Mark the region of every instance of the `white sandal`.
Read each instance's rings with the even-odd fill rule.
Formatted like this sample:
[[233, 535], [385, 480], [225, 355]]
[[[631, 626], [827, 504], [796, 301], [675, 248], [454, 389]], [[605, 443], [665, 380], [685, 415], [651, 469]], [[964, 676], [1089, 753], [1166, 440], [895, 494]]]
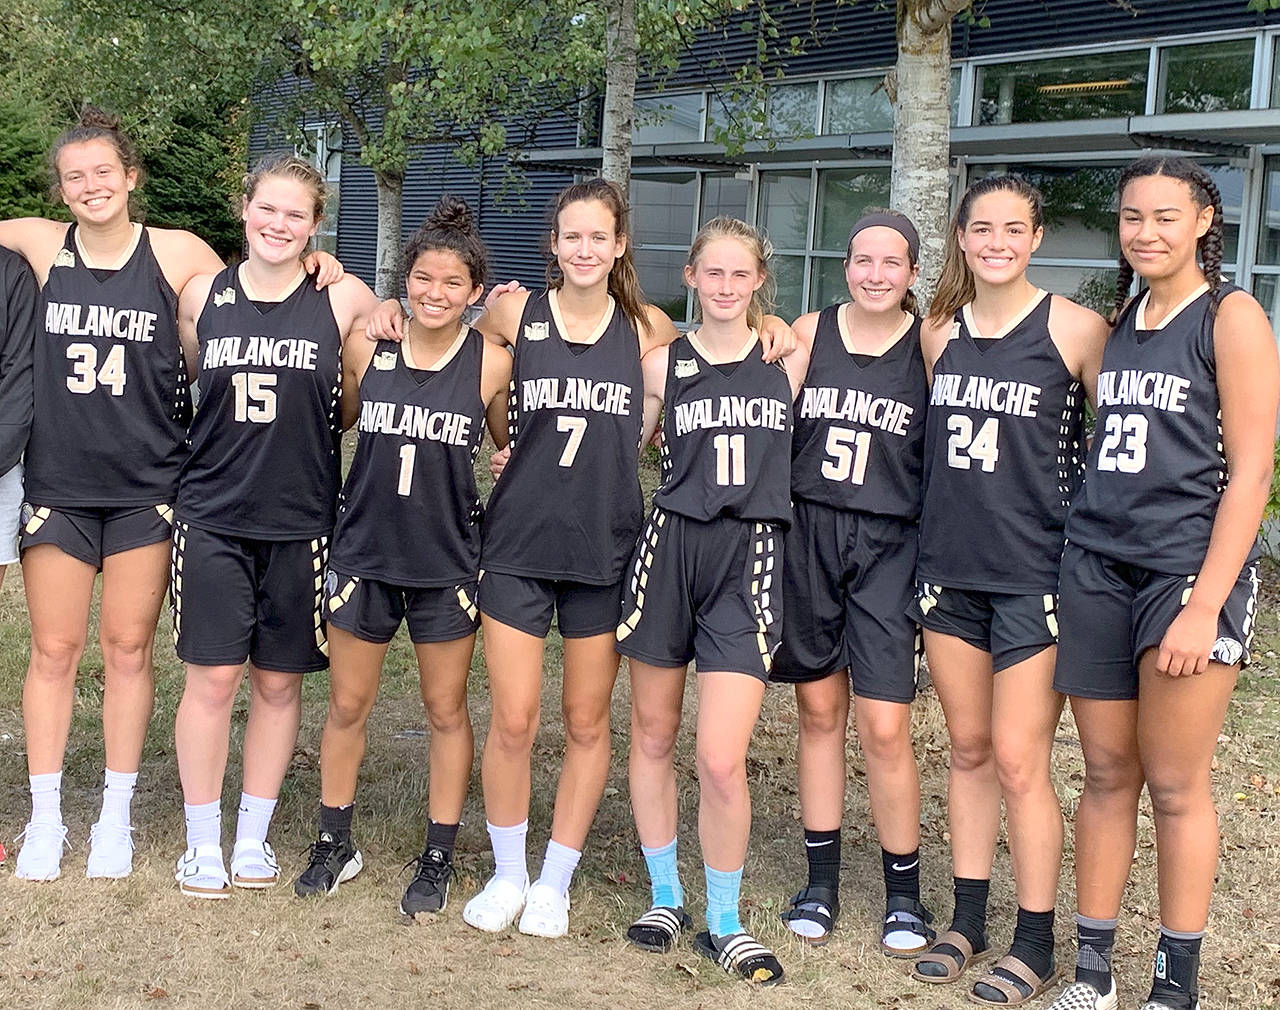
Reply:
[[497, 933], [509, 928], [524, 908], [529, 889], [528, 881], [519, 887], [509, 881], [493, 877], [488, 881], [483, 889], [469, 900], [464, 907], [462, 915], [464, 922], [485, 932]]
[[551, 886], [538, 881], [529, 888], [525, 901], [524, 910], [520, 918], [518, 928], [522, 934], [547, 938], [559, 938], [567, 935], [570, 901], [568, 893], [559, 893]]
[[280, 877], [280, 866], [269, 843], [250, 838], [245, 838], [235, 843], [231, 861], [231, 882], [234, 886], [247, 889], [266, 889], [276, 885]]
[[183, 895], [206, 899], [224, 899], [230, 896], [230, 883], [224, 864], [220, 845], [202, 845], [187, 849], [177, 862], [175, 878]]

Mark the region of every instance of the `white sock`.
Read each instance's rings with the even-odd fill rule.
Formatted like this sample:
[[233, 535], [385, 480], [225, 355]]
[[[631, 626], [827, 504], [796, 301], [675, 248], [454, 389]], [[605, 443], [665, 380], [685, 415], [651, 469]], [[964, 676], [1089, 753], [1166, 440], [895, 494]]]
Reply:
[[239, 806], [236, 836], [236, 843], [247, 838], [262, 842], [266, 840], [272, 816], [277, 802], [275, 798], [268, 799], [255, 796], [242, 792]]
[[131, 824], [131, 804], [137, 779], [138, 772], [130, 773], [115, 772], [107, 768], [105, 772], [105, 785], [102, 796], [102, 806], [99, 822], [118, 824], [127, 826]]
[[206, 845], [221, 846], [220, 818], [220, 801], [214, 801], [206, 804], [184, 804], [184, 812], [188, 849]]
[[505, 827], [496, 826], [486, 821], [486, 825], [490, 838], [495, 860], [495, 878], [509, 881], [518, 887], [523, 887], [527, 881], [526, 839], [529, 821], [525, 820], [516, 825]]
[[567, 893], [575, 870], [582, 855], [581, 851], [562, 845], [552, 840], [548, 843], [538, 882], [551, 886], [559, 895]]
[[61, 824], [60, 795], [60, 787], [62, 775], [61, 770], [57, 772], [29, 776], [32, 805], [31, 821], [50, 821]]

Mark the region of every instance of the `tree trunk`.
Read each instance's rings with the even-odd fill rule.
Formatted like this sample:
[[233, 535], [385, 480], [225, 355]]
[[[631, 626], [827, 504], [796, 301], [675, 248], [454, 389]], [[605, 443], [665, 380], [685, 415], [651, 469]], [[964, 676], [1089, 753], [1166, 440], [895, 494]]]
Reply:
[[[899, 3], [898, 58], [888, 84], [894, 111], [894, 136], [891, 183], [891, 204], [912, 219], [921, 237], [920, 274], [915, 290], [923, 305], [930, 303], [938, 283], [949, 216], [949, 152], [951, 15], [940, 17], [923, 16], [924, 12], [911, 10], [911, 5]], [[944, 0], [941, 5], [959, 10], [969, 4]], [[932, 0], [928, 8], [940, 7], [938, 0]]]
[[631, 165], [633, 114], [637, 75], [636, 0], [610, 0], [606, 19], [606, 84], [602, 128], [602, 154], [601, 176], [620, 185], [625, 194], [628, 190]]
[[400, 280], [399, 261], [401, 238], [403, 172], [375, 172], [377, 196], [377, 235], [375, 279], [375, 293], [380, 300], [399, 298]]

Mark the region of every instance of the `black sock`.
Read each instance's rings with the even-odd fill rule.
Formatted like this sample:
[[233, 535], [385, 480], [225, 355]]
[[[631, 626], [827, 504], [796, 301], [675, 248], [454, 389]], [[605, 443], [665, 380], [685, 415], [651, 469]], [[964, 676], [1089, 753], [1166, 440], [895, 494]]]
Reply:
[[907, 854], [893, 854], [882, 847], [882, 863], [886, 894], [886, 900], [896, 897], [904, 897], [918, 901], [920, 896], [919, 875], [919, 848]]
[[1203, 933], [1179, 933], [1162, 928], [1154, 964], [1152, 988], [1148, 999], [1168, 1006], [1174, 1010], [1193, 1010], [1198, 998], [1198, 970]]
[[1104, 996], [1111, 987], [1111, 964], [1117, 920], [1101, 920], [1091, 919], [1077, 914], [1076, 923], [1078, 952], [1075, 973], [1075, 981], [1087, 983]]
[[429, 819], [426, 840], [426, 849], [439, 848], [445, 855], [446, 859], [451, 859], [454, 851], [459, 823], [443, 824]]
[[1055, 913], [1053, 909], [1043, 912], [1032, 912], [1020, 906], [1017, 912], [1016, 926], [1010, 953], [1021, 960], [1041, 978], [1047, 977], [1053, 964], [1054, 939], [1053, 930]]
[[971, 944], [975, 953], [987, 948], [986, 930], [986, 914], [990, 880], [955, 877], [953, 881], [955, 907], [951, 929], [961, 933]]
[[808, 829], [804, 830], [805, 847], [809, 871], [808, 886], [822, 886], [838, 892], [841, 855], [841, 832], [838, 828], [833, 831], [812, 831]]
[[320, 804], [319, 829], [322, 833], [327, 833], [333, 836], [337, 841], [346, 841], [350, 839], [352, 826], [354, 803], [339, 807], [332, 807]]

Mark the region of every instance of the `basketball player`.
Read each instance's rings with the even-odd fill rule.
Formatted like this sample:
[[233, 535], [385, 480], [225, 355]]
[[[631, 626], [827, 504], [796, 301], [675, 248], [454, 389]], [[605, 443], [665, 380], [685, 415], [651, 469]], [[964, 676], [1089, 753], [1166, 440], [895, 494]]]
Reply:
[[343, 492], [324, 590], [331, 667], [329, 712], [320, 747], [321, 793], [318, 839], [312, 844], [309, 865], [294, 884], [297, 895], [328, 894], [359, 872], [363, 860], [352, 840], [352, 813], [368, 715], [374, 702], [388, 643], [406, 618], [418, 659], [422, 695], [431, 727], [429, 812], [426, 845], [399, 909], [406, 914], [441, 911], [447, 903], [454, 846], [473, 761], [473, 736], [467, 708], [467, 682], [478, 621], [475, 599], [479, 565], [481, 511], [473, 471], [486, 420], [497, 444], [506, 444], [506, 396], [511, 374], [511, 356], [462, 323], [463, 312], [482, 295], [488, 257], [466, 202], [446, 196], [410, 241], [404, 253], [406, 287], [413, 313], [404, 342], [353, 340], [344, 355], [343, 422], [359, 424], [360, 437]]
[[[246, 180], [243, 207], [248, 257], [242, 265], [196, 279], [182, 295], [178, 317], [193, 372], [198, 365], [203, 399], [190, 428], [190, 454], [182, 466], [173, 539], [171, 604], [178, 655], [187, 665], [187, 681], [176, 720], [175, 743], [185, 802], [187, 846], [175, 873], [183, 894], [209, 898], [227, 897], [230, 885], [259, 889], [275, 884], [280, 871], [266, 837], [280, 785], [291, 757], [300, 719], [301, 674], [328, 666], [319, 602], [339, 483], [338, 410], [342, 345], [376, 305], [371, 290], [352, 274], [321, 292], [310, 283], [301, 258], [324, 213], [324, 181], [312, 165], [291, 155], [268, 157]], [[248, 660], [251, 695], [244, 741], [244, 779], [230, 881], [224, 868], [220, 837], [220, 797], [227, 756], [231, 710]]]
[[103, 577], [99, 632], [104, 668], [103, 731], [106, 765], [102, 812], [90, 833], [88, 877], [125, 877], [132, 869], [131, 804], [144, 737], [153, 707], [152, 647], [164, 591], [172, 515], [189, 411], [188, 382], [175, 324], [177, 297], [196, 274], [219, 270], [222, 262], [209, 246], [189, 232], [145, 227], [130, 221], [130, 194], [142, 183], [142, 169], [133, 145], [114, 117], [87, 106], [79, 122], [54, 141], [50, 160], [58, 192], [73, 218], [73, 224], [32, 218], [0, 222], [0, 242], [28, 259], [40, 284], [43, 328], [34, 359], [35, 409], [27, 454], [21, 549], [33, 641], [22, 702], [33, 806], [15, 871], [19, 879], [56, 880], [66, 839], [60, 804], [61, 771], [71, 718], [78, 664], [84, 650], [93, 584], [99, 570]]
[[[1222, 278], [1223, 208], [1218, 188], [1205, 169], [1183, 158], [1143, 157], [1124, 170], [1119, 183], [1120, 272], [1116, 300], [1117, 321], [1106, 346], [1098, 388], [1098, 418], [1084, 486], [1068, 517], [1060, 594], [1061, 641], [1054, 687], [1070, 696], [1087, 767], [1075, 827], [1078, 956], [1074, 981], [1053, 1005], [1058, 1010], [1113, 1010], [1119, 1003], [1110, 967], [1117, 919], [1136, 841], [1137, 804], [1145, 780], [1152, 802], [1157, 842], [1160, 933], [1146, 1010], [1194, 1010], [1198, 1005], [1198, 965], [1217, 864], [1219, 837], [1210, 776], [1215, 747], [1239, 669], [1248, 661], [1257, 594], [1258, 530], [1270, 487], [1280, 373], [1272, 329], [1256, 300]], [[1137, 299], [1127, 299], [1135, 272], [1147, 288]]]
[[783, 534], [791, 519], [790, 478], [791, 409], [809, 359], [803, 346], [781, 362], [765, 363], [757, 347], [762, 287], [769, 281], [767, 248], [758, 233], [740, 220], [716, 217], [697, 233], [685, 269], [686, 283], [696, 292], [702, 316], [699, 329], [645, 356], [645, 442], [653, 434], [663, 407], [663, 481], [627, 572], [617, 650], [630, 658], [632, 701], [630, 782], [633, 811], [652, 883], [652, 908], [627, 930], [630, 941], [648, 950], [667, 950], [689, 924], [676, 864], [677, 792], [673, 753], [679, 726], [688, 663], [695, 660], [698, 673], [697, 761], [700, 792], [699, 827], [707, 889], [707, 930], [695, 937], [695, 948], [728, 971], [760, 984], [780, 983], [784, 972], [776, 957], [745, 930], [739, 917], [739, 891], [751, 821], [745, 759], [781, 630]]
[[914, 592], [925, 416], [928, 394], [912, 285], [918, 273], [919, 238], [910, 220], [894, 212], [869, 212], [852, 227], [844, 269], [851, 301], [803, 316], [794, 324], [799, 339], [811, 348], [808, 374], [796, 415], [792, 455], [792, 494], [796, 516], [785, 541], [783, 640], [770, 679], [795, 684], [800, 729], [797, 753], [798, 781], [809, 879], [782, 917], [792, 931], [814, 945], [826, 942], [839, 913], [840, 830], [845, 794], [845, 743], [852, 685], [857, 733], [864, 756], [872, 815], [880, 840], [886, 899], [880, 946], [887, 955], [903, 957], [923, 952], [932, 938], [931, 915], [919, 901], [919, 779], [910, 736], [910, 704], [915, 697], [919, 630], [905, 614]]
[[956, 905], [950, 929], [914, 965], [913, 976], [924, 982], [953, 982], [971, 958], [987, 948], [986, 903], [1003, 795], [1018, 903], [1013, 945], [970, 989], [972, 1000], [1003, 1006], [1020, 1004], [1038, 995], [1054, 980], [1053, 917], [1062, 850], [1062, 812], [1049, 775], [1052, 742], [1064, 699], [1051, 688], [1057, 630], [1055, 597], [1066, 509], [1079, 482], [1084, 448], [1083, 406], [1094, 389], [1107, 327], [1101, 316], [1033, 286], [1024, 272], [1044, 233], [1040, 193], [1019, 176], [991, 176], [968, 187], [948, 235], [943, 273], [921, 341], [932, 384], [925, 445], [926, 469], [916, 598], [911, 615], [922, 624], [929, 666], [947, 722], [951, 748], [948, 796]]

